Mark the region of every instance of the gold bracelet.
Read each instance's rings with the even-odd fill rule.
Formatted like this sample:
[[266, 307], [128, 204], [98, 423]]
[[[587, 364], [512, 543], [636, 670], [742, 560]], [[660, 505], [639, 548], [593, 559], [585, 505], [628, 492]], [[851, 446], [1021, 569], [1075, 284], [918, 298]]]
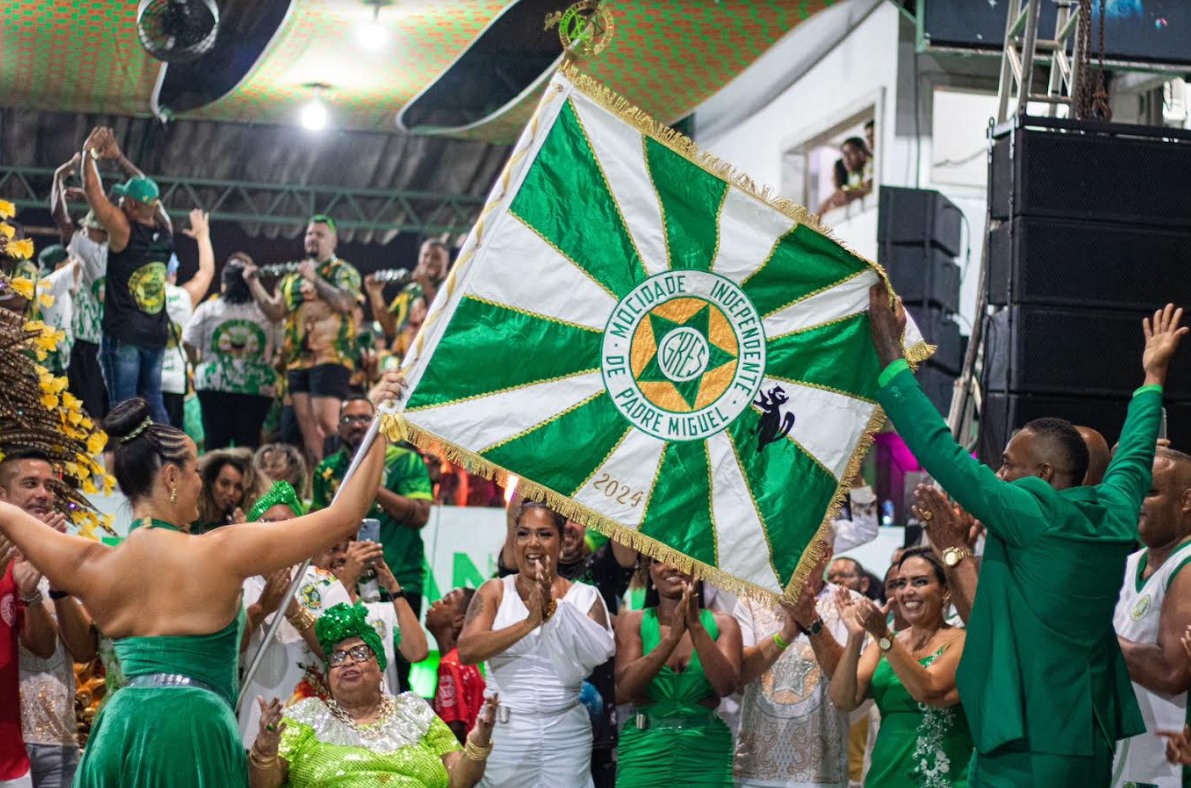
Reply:
[[555, 613], [557, 609], [557, 602], [555, 599], [551, 598], [543, 613], [543, 622], [548, 621]]
[[278, 753], [271, 756], [262, 756], [259, 752], [254, 744], [250, 749], [248, 759], [251, 765], [255, 766], [263, 770], [272, 767], [274, 763], [278, 760]]
[[302, 632], [314, 625], [316, 621], [316, 617], [308, 610], [302, 606], [297, 614], [287, 618], [291, 624], [297, 631]]
[[466, 740], [464, 748], [464, 757], [470, 760], [480, 762], [486, 761], [493, 748], [492, 743], [485, 747], [475, 744], [469, 736]]

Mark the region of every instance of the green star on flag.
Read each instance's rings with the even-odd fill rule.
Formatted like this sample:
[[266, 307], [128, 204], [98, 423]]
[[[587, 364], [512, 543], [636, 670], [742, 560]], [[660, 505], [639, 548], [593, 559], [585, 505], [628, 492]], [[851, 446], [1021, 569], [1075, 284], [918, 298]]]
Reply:
[[[879, 367], [866, 317], [869, 288], [888, 279], [876, 265], [854, 254], [819, 230], [805, 210], [767, 195], [585, 77], [567, 72], [552, 80], [404, 361], [409, 389], [399, 426], [409, 439], [482, 474], [518, 478], [519, 490], [626, 544], [738, 593], [793, 597], [819, 557], [816, 536], [825, 537], [883, 415], [875, 400]], [[912, 326], [905, 341], [913, 362], [930, 353]]]

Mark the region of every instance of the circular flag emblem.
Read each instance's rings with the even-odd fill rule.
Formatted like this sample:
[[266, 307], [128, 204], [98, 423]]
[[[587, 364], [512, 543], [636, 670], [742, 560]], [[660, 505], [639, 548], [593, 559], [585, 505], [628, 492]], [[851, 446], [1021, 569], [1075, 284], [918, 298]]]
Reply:
[[666, 441], [701, 441], [727, 428], [752, 402], [761, 384], [765, 365], [765, 339], [758, 311], [735, 283], [715, 274], [690, 270], [668, 272], [645, 279], [617, 304], [604, 332], [601, 368], [606, 389], [619, 412], [638, 429]]
[[1146, 616], [1152, 605], [1152, 601], [1149, 594], [1145, 594], [1138, 598], [1131, 611], [1130, 616], [1133, 621], [1139, 621]]

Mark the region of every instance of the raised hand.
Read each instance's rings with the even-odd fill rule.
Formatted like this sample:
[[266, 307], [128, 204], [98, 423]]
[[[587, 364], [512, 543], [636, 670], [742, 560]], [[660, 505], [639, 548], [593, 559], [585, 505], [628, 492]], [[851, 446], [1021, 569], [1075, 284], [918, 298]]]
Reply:
[[854, 607], [857, 615], [863, 624], [865, 630], [875, 637], [884, 637], [888, 634], [887, 611], [865, 597], [860, 597], [853, 600]]
[[863, 637], [866, 631], [865, 625], [858, 608], [854, 603], [850, 592], [846, 588], [838, 587], [835, 592], [837, 609], [839, 610], [841, 619], [850, 636]]
[[66, 515], [60, 512], [54, 511], [50, 511], [40, 518], [43, 522], [55, 530], [61, 533], [66, 533], [69, 524]]
[[817, 609], [817, 596], [812, 592], [808, 582], [803, 588], [797, 600], [788, 608], [798, 625], [804, 630], [809, 630], [819, 616]]
[[34, 566], [22, 557], [18, 557], [13, 565], [13, 580], [21, 597], [26, 598], [32, 597], [38, 590], [42, 575]]
[[265, 577], [266, 582], [257, 603], [260, 607], [263, 614], [267, 615], [273, 613], [279, 608], [281, 601], [289, 587], [291, 581], [289, 568], [283, 568], [270, 574]]
[[309, 259], [305, 259], [298, 264], [298, 273], [307, 281], [313, 284], [319, 277], [313, 261]]
[[472, 740], [474, 745], [483, 748], [490, 746], [492, 732], [499, 708], [499, 693], [493, 692], [491, 696], [487, 697], [477, 716], [475, 724], [468, 738]]
[[941, 550], [953, 547], [972, 547], [981, 530], [975, 518], [962, 509], [952, 504], [943, 492], [933, 485], [919, 484], [915, 490], [916, 503], [912, 507], [912, 511], [922, 524], [932, 544]]
[[375, 408], [380, 408], [382, 404], [402, 399], [408, 386], [403, 373], [397, 370], [385, 371], [378, 383], [373, 388], [368, 395]]
[[363, 284], [366, 291], [370, 293], [375, 293], [379, 295], [383, 292], [385, 286], [384, 282], [379, 281], [375, 274], [372, 273], [365, 276]]
[[684, 584], [684, 591], [680, 606], [688, 631], [703, 626], [697, 601], [697, 594], [695, 585], [692, 581]]
[[190, 227], [182, 230], [185, 235], [196, 240], [209, 236], [209, 215], [197, 207], [190, 211], [189, 216]]
[[337, 577], [343, 585], [351, 590], [370, 567], [383, 557], [383, 547], [378, 543], [367, 541], [356, 541], [349, 544], [345, 562]]
[[395, 594], [401, 591], [401, 587], [387, 563], [380, 557], [374, 562], [374, 568], [377, 576], [378, 584], [383, 588], [391, 595]]
[[1164, 308], [1155, 312], [1153, 318], [1143, 318], [1143, 331], [1146, 341], [1142, 362], [1143, 368], [1146, 374], [1146, 385], [1156, 384], [1161, 385], [1165, 382], [1168, 366], [1183, 336], [1188, 332], [1188, 328], [1180, 325], [1183, 314], [1182, 308], [1176, 309], [1173, 304], [1167, 304]]
[[287, 726], [281, 721], [283, 716], [283, 708], [280, 700], [275, 698], [267, 703], [262, 696], [257, 696], [257, 702], [261, 712], [258, 734], [253, 746], [259, 756], [269, 760], [277, 755], [281, 735]]
[[525, 603], [527, 610], [526, 620], [534, 629], [543, 622], [548, 591], [544, 593], [542, 584], [532, 578]]
[[880, 282], [870, 287], [870, 299], [868, 315], [875, 348], [883, 367], [903, 357], [902, 340], [906, 325], [906, 314], [900, 298], [891, 299], [889, 289]]

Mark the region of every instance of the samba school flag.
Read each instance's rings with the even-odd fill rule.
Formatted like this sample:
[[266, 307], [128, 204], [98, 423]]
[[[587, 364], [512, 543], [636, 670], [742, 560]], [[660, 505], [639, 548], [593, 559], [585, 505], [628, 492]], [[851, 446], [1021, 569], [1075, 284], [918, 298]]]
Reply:
[[[883, 416], [876, 402], [878, 365], [866, 316], [870, 286], [885, 279], [882, 271], [819, 231], [804, 210], [765, 194], [580, 74], [556, 75], [516, 148], [404, 362], [409, 389], [399, 427], [408, 439], [488, 476], [516, 475], [526, 496], [546, 500], [569, 517], [730, 590], [773, 595], [795, 594], [817, 558], [813, 539], [834, 517]], [[922, 357], [929, 351], [914, 336], [910, 356]]]

